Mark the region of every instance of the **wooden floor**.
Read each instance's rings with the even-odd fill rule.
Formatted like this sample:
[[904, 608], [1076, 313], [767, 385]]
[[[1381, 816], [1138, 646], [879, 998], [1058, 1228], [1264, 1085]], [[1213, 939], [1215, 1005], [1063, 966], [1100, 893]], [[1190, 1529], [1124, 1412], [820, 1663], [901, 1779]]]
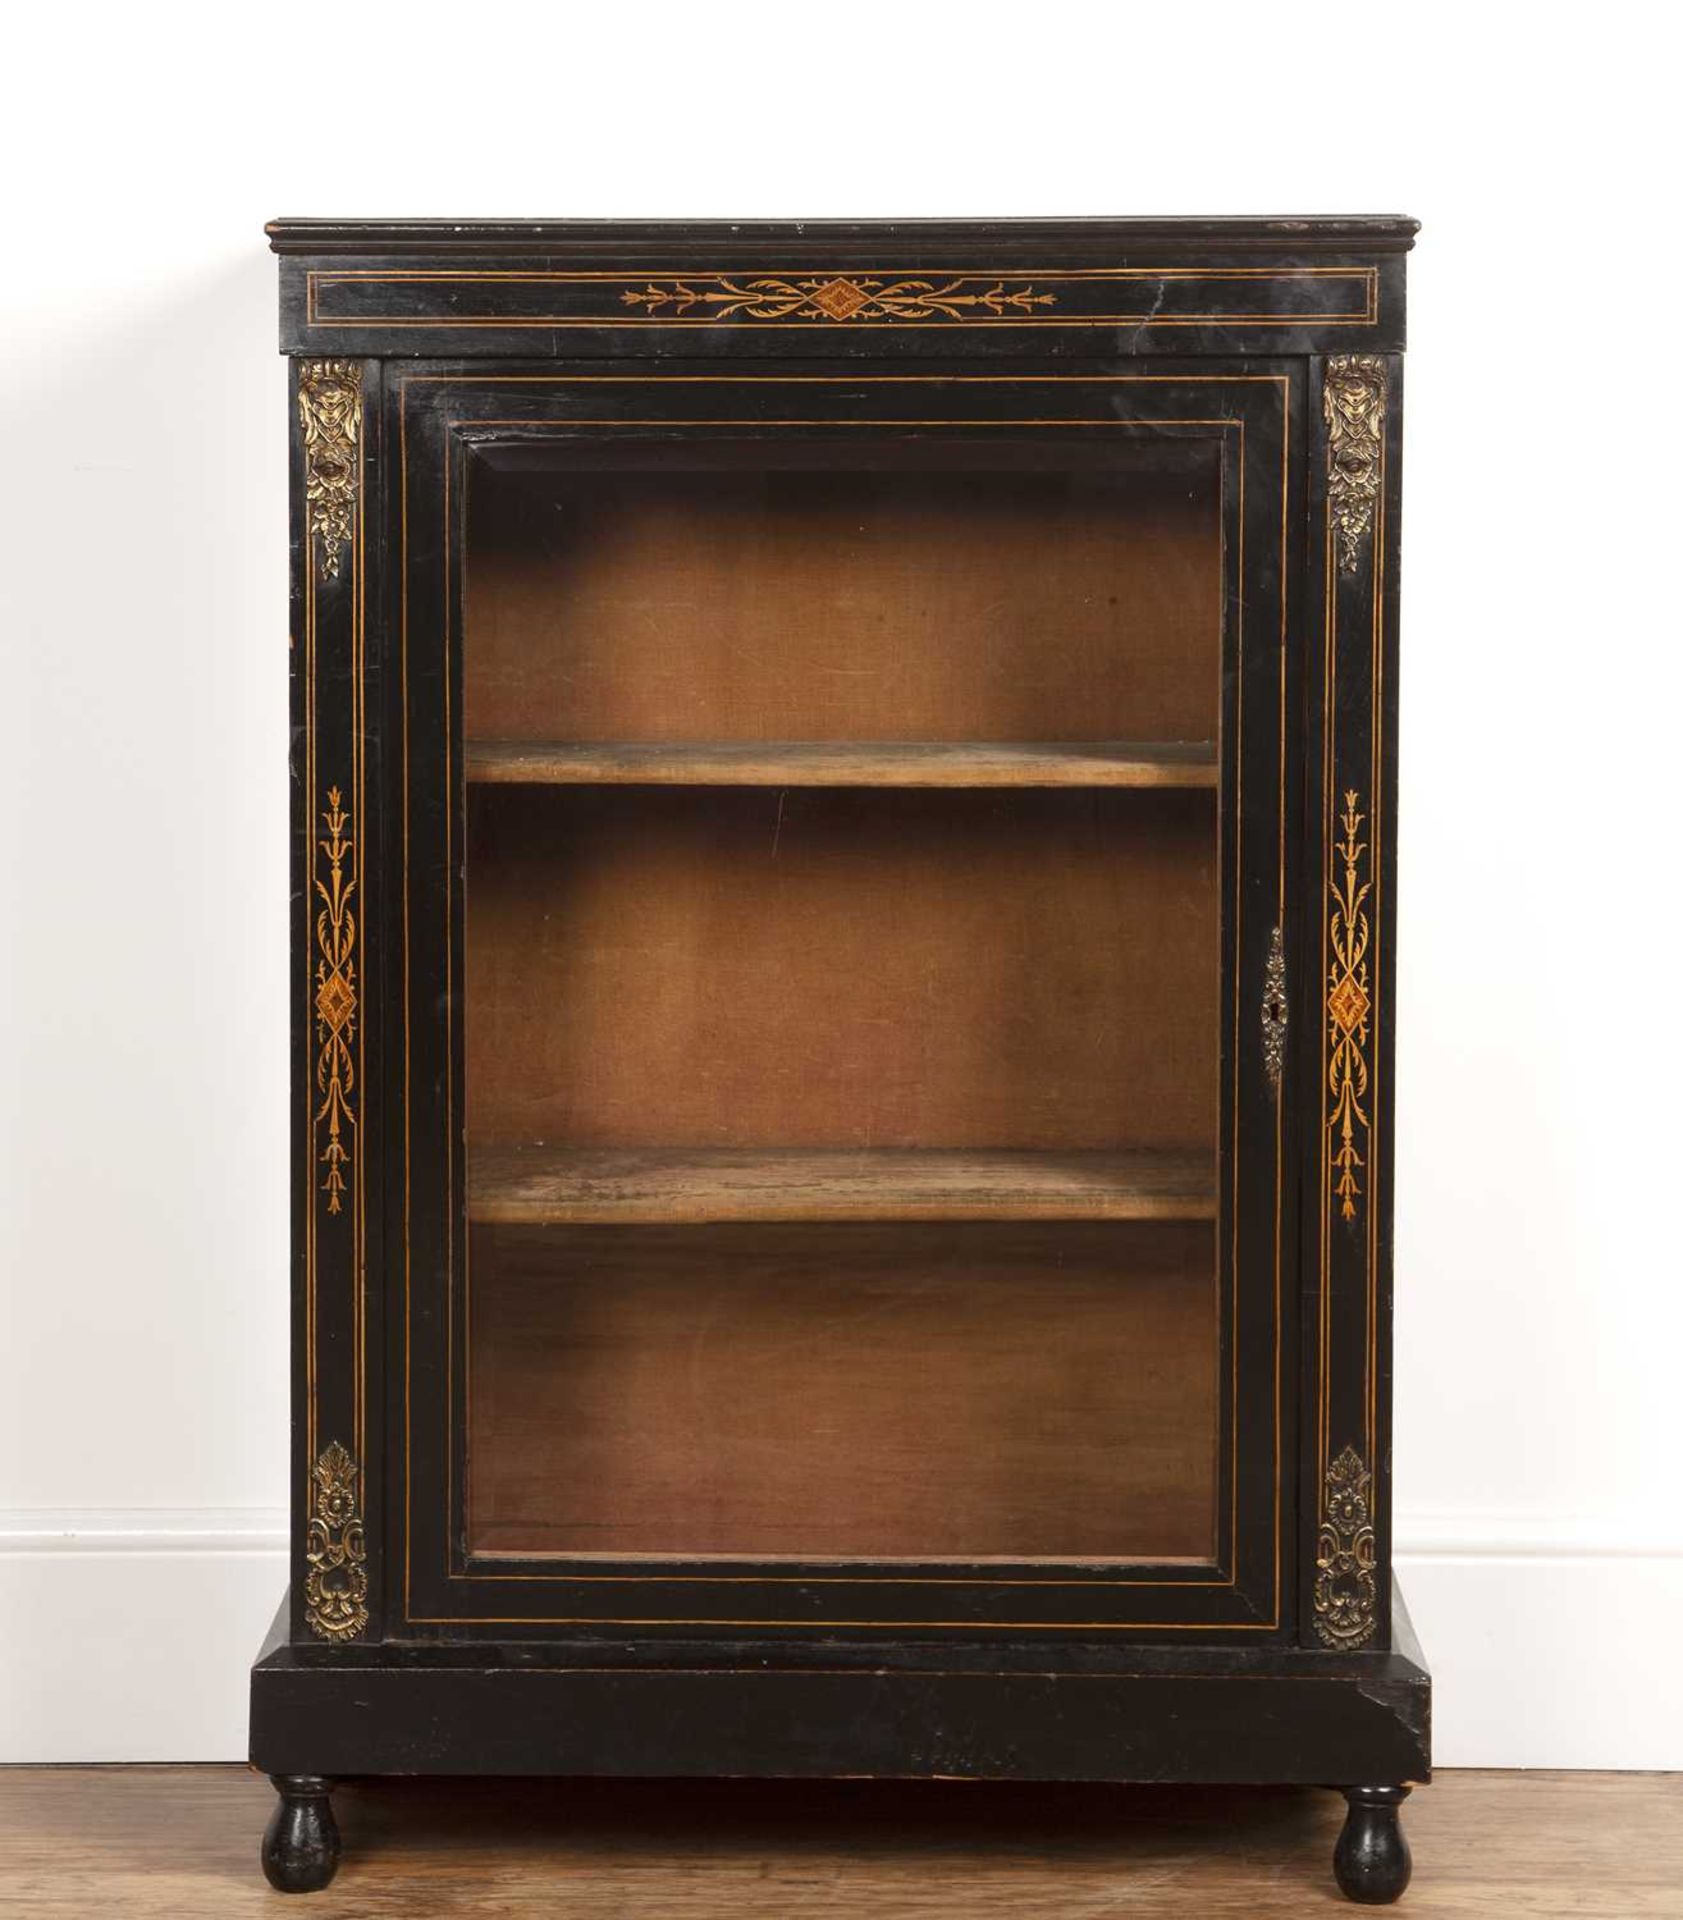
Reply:
[[[1140, 1915], [1261, 1920], [1343, 1910], [1328, 1866], [1343, 1804], [1330, 1794], [1292, 1790], [1133, 1790], [843, 1782], [825, 1784], [397, 1782], [343, 1786], [337, 1794], [346, 1858], [332, 1890], [287, 1906], [262, 1883], [255, 1850], [272, 1798], [267, 1782], [235, 1767], [0, 1769], [0, 1915], [236, 1920], [294, 1910], [315, 1920], [452, 1915], [581, 1920], [1097, 1920]], [[1416, 1881], [1401, 1910], [1416, 1917], [1683, 1916], [1683, 1775], [1459, 1773], [1446, 1774], [1408, 1803]]]

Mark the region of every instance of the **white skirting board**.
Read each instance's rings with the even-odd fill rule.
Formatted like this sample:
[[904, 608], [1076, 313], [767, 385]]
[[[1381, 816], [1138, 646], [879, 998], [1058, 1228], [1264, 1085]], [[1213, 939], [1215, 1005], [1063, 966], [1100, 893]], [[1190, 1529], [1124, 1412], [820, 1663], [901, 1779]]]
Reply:
[[[254, 1512], [0, 1513], [0, 1762], [237, 1761], [245, 1756], [247, 1667], [274, 1614], [285, 1580], [283, 1515]], [[1664, 1658], [1665, 1638], [1683, 1618], [1683, 1552], [1635, 1550], [1493, 1517], [1401, 1527], [1400, 1573], [1434, 1677], [1435, 1754], [1439, 1766], [1683, 1770], [1683, 1664]]]
[[223, 1761], [245, 1758], [247, 1670], [279, 1603], [286, 1580], [284, 1515], [272, 1512], [0, 1512], [0, 1762]]

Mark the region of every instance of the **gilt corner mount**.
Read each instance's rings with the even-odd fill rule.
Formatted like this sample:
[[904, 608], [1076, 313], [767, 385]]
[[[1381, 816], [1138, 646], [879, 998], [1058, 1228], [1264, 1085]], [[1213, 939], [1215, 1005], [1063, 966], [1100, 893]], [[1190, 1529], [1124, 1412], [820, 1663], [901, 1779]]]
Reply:
[[301, 362], [298, 380], [298, 404], [303, 440], [307, 537], [318, 555], [321, 578], [332, 581], [340, 576], [342, 550], [352, 544], [360, 471], [363, 403], [360, 368], [350, 360], [315, 360]]
[[1377, 1623], [1377, 1545], [1370, 1500], [1371, 1474], [1356, 1448], [1347, 1445], [1327, 1469], [1322, 1493], [1320, 1534], [1313, 1597], [1315, 1631], [1325, 1645], [1340, 1649], [1360, 1647], [1372, 1637]]
[[1337, 547], [1340, 570], [1354, 573], [1372, 531], [1381, 486], [1384, 422], [1387, 399], [1387, 366], [1382, 356], [1367, 354], [1335, 355], [1328, 360], [1322, 402], [1327, 431], [1327, 476], [1329, 517]]
[[310, 1630], [318, 1637], [333, 1643], [353, 1639], [369, 1625], [366, 1547], [359, 1489], [360, 1471], [349, 1452], [337, 1440], [326, 1447], [313, 1466], [310, 1479], [306, 1553], [305, 1611]]

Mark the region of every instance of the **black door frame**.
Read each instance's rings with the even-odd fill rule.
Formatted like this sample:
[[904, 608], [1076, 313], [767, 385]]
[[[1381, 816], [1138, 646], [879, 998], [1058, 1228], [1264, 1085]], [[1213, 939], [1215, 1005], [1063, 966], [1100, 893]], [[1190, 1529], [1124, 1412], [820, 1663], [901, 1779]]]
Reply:
[[[1289, 966], [1299, 941], [1286, 913], [1296, 880], [1302, 662], [1293, 600], [1305, 514], [1304, 360], [1073, 366], [1052, 376], [938, 371], [889, 375], [845, 368], [604, 373], [598, 364], [527, 369], [415, 362], [389, 369], [385, 417], [394, 587], [388, 705], [393, 748], [382, 756], [396, 902], [384, 984], [392, 1065], [387, 1090], [388, 1191], [395, 1207], [385, 1285], [389, 1367], [384, 1632], [392, 1639], [696, 1637], [745, 1629], [855, 1635], [975, 1632], [1290, 1639], [1295, 1615], [1298, 1128], [1291, 1122], [1292, 1070], [1275, 1086], [1268, 1071], [1263, 1005], [1275, 935]], [[1231, 1384], [1224, 1418], [1222, 1551], [1214, 1567], [870, 1569], [569, 1563], [564, 1570], [466, 1557], [460, 1525], [463, 1209], [460, 1029], [454, 1014], [461, 962], [460, 530], [471, 466], [491, 446], [548, 439], [849, 438], [864, 432], [897, 438], [1206, 437], [1221, 445], [1229, 621], [1224, 643], [1222, 1172], [1224, 1363]]]

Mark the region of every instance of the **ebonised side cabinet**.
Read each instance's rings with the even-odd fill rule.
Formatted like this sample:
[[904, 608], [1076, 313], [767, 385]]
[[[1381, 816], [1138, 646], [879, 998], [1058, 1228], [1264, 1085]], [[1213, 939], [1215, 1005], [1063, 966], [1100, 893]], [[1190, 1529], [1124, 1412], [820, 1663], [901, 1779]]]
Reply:
[[385, 1773], [861, 1775], [1334, 1784], [1350, 1805], [1335, 1867], [1353, 1899], [1393, 1900], [1409, 1876], [1397, 1808], [1428, 1771], [1429, 1681], [1391, 1580], [1389, 1471], [1396, 654], [1404, 268], [1413, 222], [1371, 219], [708, 225], [278, 221], [283, 345], [292, 369], [294, 1512], [291, 1592], [252, 1674], [252, 1757], [279, 1791], [262, 1859], [279, 1888], [325, 1886], [337, 1862], [331, 1779]]

